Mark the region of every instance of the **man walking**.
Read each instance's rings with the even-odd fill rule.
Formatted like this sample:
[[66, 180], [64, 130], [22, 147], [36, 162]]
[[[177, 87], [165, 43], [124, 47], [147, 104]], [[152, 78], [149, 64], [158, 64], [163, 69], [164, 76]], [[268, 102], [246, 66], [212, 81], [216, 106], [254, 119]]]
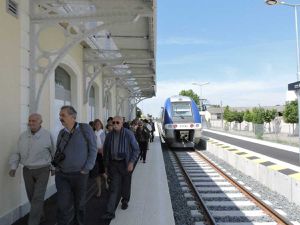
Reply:
[[41, 127], [42, 122], [42, 118], [40, 114], [34, 113], [29, 116], [28, 123], [29, 129], [21, 134], [19, 138], [16, 153], [11, 155], [9, 162], [11, 169], [8, 174], [12, 177], [15, 177], [16, 170], [21, 163], [23, 166], [23, 174], [26, 192], [31, 206], [29, 214], [28, 225], [39, 225], [41, 219], [44, 215], [43, 210], [44, 198], [49, 177], [50, 163], [55, 151], [53, 140], [49, 131]]
[[57, 191], [57, 204], [58, 208], [57, 219], [58, 225], [66, 225], [74, 223], [80, 225], [84, 225], [85, 213], [86, 193], [88, 177], [89, 172], [94, 166], [97, 153], [96, 141], [96, 137], [91, 127], [87, 124], [80, 124], [76, 122], [77, 111], [71, 106], [63, 106], [60, 111], [60, 121], [65, 128], [59, 132], [57, 140], [57, 148], [53, 162], [56, 167], [56, 174], [55, 179]]
[[102, 217], [102, 219], [113, 219], [115, 216], [115, 211], [121, 197], [121, 191], [122, 193], [122, 209], [126, 209], [128, 206], [128, 202], [130, 198], [130, 191], [131, 177], [135, 162], [137, 161], [140, 152], [138, 144], [132, 131], [123, 127], [123, 120], [121, 116], [117, 116], [113, 118], [113, 131], [107, 134], [104, 144], [104, 162], [107, 167], [108, 173], [110, 179], [109, 192], [109, 196], [107, 205], [106, 212]]
[[149, 122], [149, 123], [151, 127], [151, 133], [150, 142], [153, 142], [154, 140], [155, 125], [155, 124], [151, 118]]

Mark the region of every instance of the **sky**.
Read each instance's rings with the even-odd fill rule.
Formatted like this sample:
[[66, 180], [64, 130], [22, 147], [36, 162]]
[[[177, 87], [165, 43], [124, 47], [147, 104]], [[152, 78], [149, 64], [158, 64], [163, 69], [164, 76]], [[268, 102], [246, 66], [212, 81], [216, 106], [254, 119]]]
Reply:
[[[209, 104], [236, 106], [263, 106], [282, 105], [286, 102], [287, 88], [288, 84], [297, 81], [297, 68], [296, 39], [293, 7], [283, 5], [267, 6], [263, 0], [229, 0], [223, 1], [201, 0], [157, 0], [157, 27], [156, 74], [157, 88], [156, 97], [142, 101], [138, 106], [145, 114], [150, 114], [157, 118], [166, 99], [171, 96], [178, 95], [181, 90], [191, 89], [201, 97], [207, 99]], [[201, 87], [191, 84], [200, 83], [210, 83]], [[290, 0], [289, 3], [300, 4], [300, 0]]]

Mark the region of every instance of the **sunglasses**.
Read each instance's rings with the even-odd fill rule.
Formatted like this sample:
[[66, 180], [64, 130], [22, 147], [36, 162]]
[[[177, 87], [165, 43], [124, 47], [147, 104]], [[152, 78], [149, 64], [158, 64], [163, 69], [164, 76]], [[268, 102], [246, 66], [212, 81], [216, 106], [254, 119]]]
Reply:
[[118, 121], [113, 121], [112, 124], [120, 124], [120, 122]]

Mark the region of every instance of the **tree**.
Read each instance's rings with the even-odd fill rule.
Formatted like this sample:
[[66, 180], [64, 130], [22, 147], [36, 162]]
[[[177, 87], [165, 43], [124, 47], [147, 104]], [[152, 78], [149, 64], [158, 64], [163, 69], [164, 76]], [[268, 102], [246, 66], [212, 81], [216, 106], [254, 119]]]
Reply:
[[294, 126], [295, 123], [298, 123], [298, 105], [297, 101], [286, 102], [285, 108], [283, 114], [284, 121], [287, 123], [292, 123], [293, 130], [293, 134], [295, 133]]
[[232, 123], [235, 119], [235, 117], [234, 112], [229, 109], [229, 106], [226, 106], [224, 110], [224, 120], [228, 121], [231, 128], [231, 121]]
[[242, 123], [244, 119], [243, 120], [244, 114], [245, 113], [241, 111], [241, 112], [234, 111], [233, 113], [234, 117], [234, 121], [235, 121], [240, 124], [240, 131], [241, 129], [241, 123]]
[[253, 121], [253, 116], [251, 111], [247, 109], [244, 114], [243, 119], [248, 123], [247, 128], [248, 126], [248, 132], [249, 130], [249, 123]]
[[252, 122], [253, 121], [253, 117], [252, 112], [247, 109], [244, 114], [243, 119], [247, 122]]
[[264, 122], [264, 111], [265, 111], [264, 109], [260, 107], [258, 108], [255, 107], [255, 109], [254, 107], [252, 113], [253, 117], [252, 122], [256, 124], [263, 124]]
[[194, 93], [192, 89], [188, 89], [190, 90], [181, 90], [179, 94], [179, 95], [191, 97], [195, 102], [197, 105], [200, 105], [200, 100], [199, 96], [195, 93]]
[[264, 113], [263, 117], [264, 121], [265, 122], [269, 124], [269, 133], [271, 133], [271, 124], [270, 124], [273, 119], [274, 121], [277, 112], [278, 111], [274, 109], [270, 110], [267, 109]]
[[234, 115], [233, 110], [232, 112], [229, 108], [229, 106], [226, 106], [224, 110], [224, 119], [228, 122], [233, 122], [235, 118]]
[[263, 134], [264, 130], [264, 116], [265, 110], [262, 108], [261, 107], [257, 108], [255, 106], [252, 111], [253, 117], [252, 121], [254, 124], [254, 132], [257, 137], [257, 138], [262, 139]]

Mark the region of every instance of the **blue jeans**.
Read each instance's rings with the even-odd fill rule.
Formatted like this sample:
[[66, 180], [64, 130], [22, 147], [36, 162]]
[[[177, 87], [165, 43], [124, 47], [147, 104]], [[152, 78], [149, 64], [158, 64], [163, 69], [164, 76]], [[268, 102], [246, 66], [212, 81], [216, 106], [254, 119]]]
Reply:
[[87, 188], [88, 174], [85, 175], [78, 172], [67, 173], [57, 172], [55, 178], [56, 185], [57, 191], [57, 205], [58, 209], [57, 214], [57, 219], [58, 225], [67, 225], [72, 224], [74, 220], [76, 225], [84, 225], [85, 215], [86, 192]]

